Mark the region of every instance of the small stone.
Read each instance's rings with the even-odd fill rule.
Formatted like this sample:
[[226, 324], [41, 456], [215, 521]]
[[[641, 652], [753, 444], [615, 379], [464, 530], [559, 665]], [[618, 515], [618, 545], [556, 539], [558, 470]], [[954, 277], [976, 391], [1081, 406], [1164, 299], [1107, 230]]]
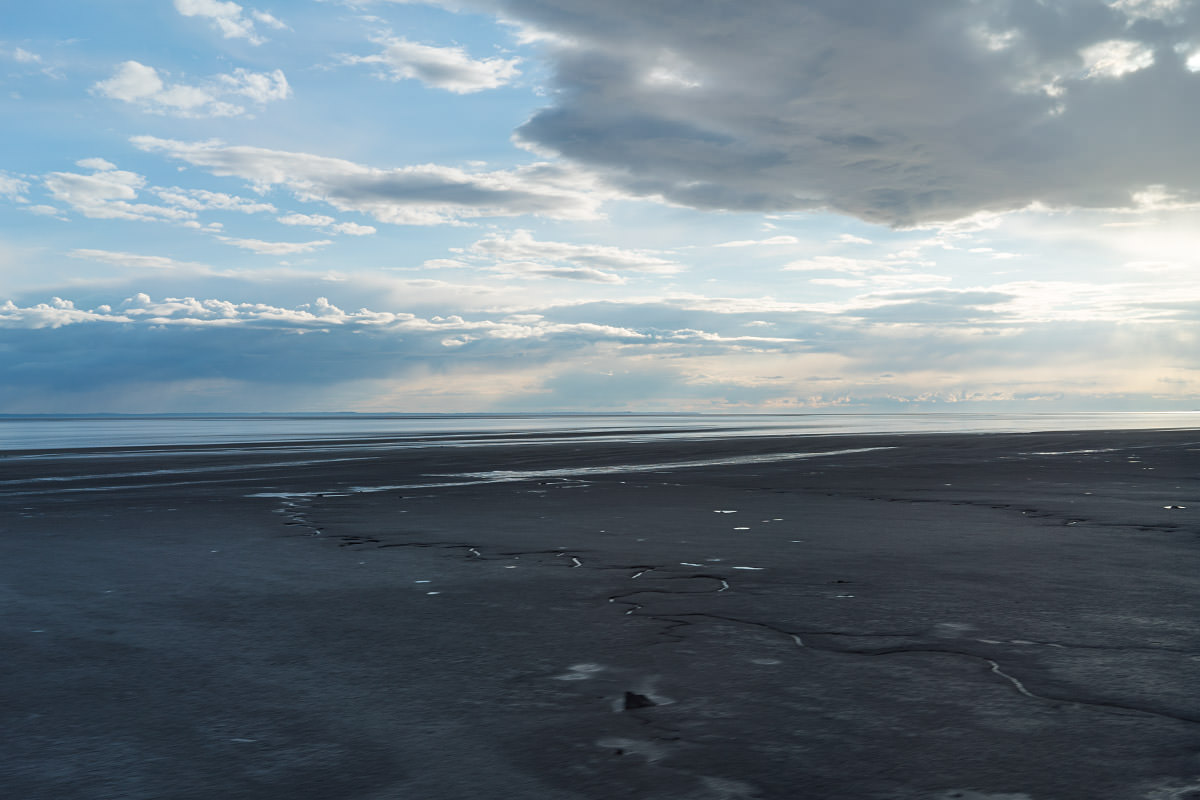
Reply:
[[656, 706], [657, 704], [645, 695], [638, 693], [626, 691], [624, 697], [624, 710], [633, 710]]

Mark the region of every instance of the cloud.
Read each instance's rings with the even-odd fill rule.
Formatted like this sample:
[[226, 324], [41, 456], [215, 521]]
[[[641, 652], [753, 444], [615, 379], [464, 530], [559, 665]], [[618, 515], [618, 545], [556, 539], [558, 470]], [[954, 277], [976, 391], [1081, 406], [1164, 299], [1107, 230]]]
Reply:
[[616, 373], [631, 371], [681, 373], [685, 361], [662, 362], [660, 358], [688, 353], [749, 355], [796, 348], [795, 340], [746, 336], [698, 328], [640, 328], [591, 317], [594, 308], [561, 309], [557, 319], [530, 312], [431, 315], [346, 307], [323, 298], [296, 305], [179, 296], [160, 298], [137, 292], [122, 300], [88, 306], [58, 298], [46, 303], [0, 303], [0, 368], [11, 381], [0, 388], [0, 408], [146, 408], [145, 403], [171, 396], [158, 410], [196, 409], [197, 397], [215, 396], [217, 404], [280, 408], [292, 396], [291, 387], [305, 386], [303, 407], [362, 405], [414, 407], [411, 394], [421, 395], [420, 408], [446, 410], [453, 395], [462, 410], [479, 409], [513, 396], [535, 395], [547, 400], [547, 379], [587, 371], [589, 359], [612, 361]]
[[375, 41], [384, 48], [380, 53], [368, 56], [345, 56], [345, 62], [351, 64], [375, 64], [387, 69], [387, 77], [394, 81], [416, 79], [429, 86], [460, 94], [467, 94], [501, 87], [513, 81], [520, 73], [516, 66], [521, 62], [518, 58], [505, 59], [497, 57], [473, 60], [462, 47], [440, 47], [412, 42], [403, 38], [384, 37]]
[[829, 286], [840, 288], [859, 288], [867, 286], [869, 282], [863, 279], [829, 278], [811, 278], [808, 282], [814, 285]]
[[155, 69], [135, 61], [128, 61], [121, 64], [111, 78], [96, 83], [92, 89], [105, 96], [127, 102], [133, 102], [152, 97], [165, 91], [165, 86]]
[[174, 0], [174, 6], [181, 15], [188, 17], [201, 17], [209, 19], [221, 32], [224, 38], [241, 38], [256, 46], [266, 41], [257, 32], [254, 25], [256, 21], [276, 29], [287, 29], [286, 25], [269, 13], [252, 9], [248, 18], [244, 8], [236, 3], [219, 0]]
[[255, 20], [277, 30], [288, 30], [289, 26], [268, 12], [264, 12], [259, 10], [252, 10], [251, 15]]
[[590, 267], [575, 266], [559, 266], [527, 261], [509, 261], [493, 265], [490, 270], [502, 276], [510, 278], [552, 278], [611, 284], [623, 284], [626, 280], [619, 275]]
[[195, 217], [194, 212], [185, 209], [136, 202], [139, 190], [145, 187], [146, 181], [144, 177], [136, 173], [116, 169], [114, 165], [102, 159], [83, 159], [77, 165], [94, 171], [89, 175], [66, 172], [52, 172], [43, 177], [43, 184], [53, 198], [68, 205], [88, 218], [107, 219], [185, 221]]
[[328, 228], [331, 232], [348, 235], [359, 236], [374, 235], [377, 231], [376, 227], [350, 222], [345, 222], [341, 223], [336, 223]]
[[662, 253], [655, 251], [627, 249], [604, 245], [582, 244], [536, 240], [529, 230], [516, 230], [510, 234], [496, 233], [479, 240], [467, 248], [467, 253], [475, 259], [494, 262], [490, 268], [502, 274], [514, 276], [548, 277], [604, 283], [624, 283], [621, 273], [634, 272], [670, 275], [685, 269], [681, 264], [663, 257]]
[[1112, 8], [1120, 11], [1126, 15], [1130, 24], [1140, 19], [1148, 19], [1174, 23], [1182, 22], [1184, 17], [1183, 13], [1185, 0], [1106, 0], [1107, 4]]
[[75, 162], [77, 166], [99, 172], [113, 171], [118, 169], [116, 165], [105, 159], [96, 157], [81, 159]]
[[883, 323], [904, 323], [924, 325], [958, 323], [977, 324], [1013, 318], [1011, 314], [991, 308], [1011, 303], [1017, 295], [998, 291], [937, 289], [928, 290], [884, 292], [867, 295], [856, 299], [857, 307], [847, 308], [846, 315]]
[[222, 193], [196, 189], [184, 189], [177, 187], [152, 189], [155, 193], [167, 203], [194, 211], [211, 210], [231, 211], [248, 214], [261, 213], [273, 213], [277, 210], [272, 204]]
[[286, 99], [293, 94], [282, 70], [276, 69], [268, 73], [255, 73], [243, 68], [237, 68], [230, 74], [218, 75], [215, 80], [219, 82], [227, 92], [242, 96], [260, 104]]
[[[278, 210], [272, 204], [225, 193], [200, 189], [149, 186], [144, 176], [120, 168], [103, 158], [85, 158], [77, 161], [76, 165], [92, 173], [88, 174], [61, 171], [49, 173], [41, 178], [41, 182], [52, 197], [90, 218], [174, 222], [188, 227], [220, 230], [220, 223], [204, 225], [196, 221], [200, 212], [219, 211], [247, 214], [274, 213]], [[57, 216], [57, 208], [43, 205], [29, 208], [37, 213]], [[156, 195], [163, 204], [140, 202], [140, 198], [147, 194]], [[0, 195], [4, 194], [4, 176], [0, 173]], [[26, 181], [20, 181], [13, 185], [18, 188]]]
[[982, 210], [1008, 211], [1039, 202], [1050, 207], [1132, 207], [1131, 194], [1156, 183], [1184, 193], [1200, 191], [1200, 163], [1193, 156], [1200, 88], [1178, 43], [1200, 41], [1200, 9], [1197, 4], [1162, 0], [1082, 0], [1070, 3], [896, 3], [889, 0], [765, 0], [756, 3], [658, 4], [622, 0], [597, 4], [588, 0], [464, 0], [462, 6], [490, 12], [543, 35], [539, 44], [555, 71], [550, 102], [517, 130], [518, 141], [540, 153], [554, 153], [598, 172], [628, 193], [700, 209], [763, 211], [827, 209], [895, 227], [961, 218]]
[[103, 308], [92, 311], [76, 309], [73, 302], [55, 296], [50, 303], [41, 303], [28, 307], [18, 307], [10, 300], [0, 304], [0, 329], [38, 330], [45, 328], [55, 328], [84, 322], [107, 321], [125, 322], [129, 320], [111, 312], [111, 308]]
[[[633, 308], [651, 312], [642, 320], [647, 323], [664, 308], [655, 303], [628, 306], [601, 303], [582, 306], [561, 306], [550, 315], [539, 313], [506, 313], [497, 318], [476, 314], [473, 319], [454, 313], [424, 317], [412, 313], [366, 309], [347, 311], [322, 296], [314, 302], [291, 307], [259, 302], [237, 302], [189, 297], [157, 300], [140, 291], [118, 302], [81, 310], [73, 301], [54, 298], [52, 302], [20, 307], [10, 300], [0, 307], [0, 326], [12, 329], [33, 329], [89, 322], [136, 324], [141, 326], [228, 327], [298, 331], [321, 330], [367, 330], [403, 336], [427, 335], [439, 342], [446, 336], [465, 337], [471, 341], [527, 341], [579, 336], [592, 341], [608, 340], [647, 346], [673, 345], [680, 342], [717, 343], [796, 343], [795, 337], [765, 337], [663, 324], [634, 325], [604, 318]], [[155, 268], [191, 265], [169, 259], [116, 252], [87, 250], [72, 253], [80, 257]], [[741, 325], [741, 320], [722, 322], [723, 315], [713, 312], [707, 320], [722, 327]]]
[[904, 267], [905, 261], [897, 259], [889, 260], [856, 258], [828, 255], [821, 255], [810, 258], [800, 259], [788, 263], [782, 269], [786, 271], [825, 272], [841, 273], [859, 276], [875, 275], [908, 271]]
[[277, 218], [277, 221], [282, 224], [292, 226], [326, 227], [335, 223], [335, 218], [323, 215], [309, 215], [297, 213], [293, 213]]
[[390, 224], [427, 225], [451, 223], [470, 218], [533, 214], [560, 219], [593, 219], [599, 216], [599, 204], [616, 195], [590, 175], [566, 166], [539, 162], [505, 171], [477, 172], [431, 164], [388, 169], [375, 168], [336, 158], [246, 146], [229, 146], [218, 141], [186, 142], [137, 135], [130, 140], [141, 150], [162, 153], [219, 175], [240, 177], [259, 187], [286, 186], [299, 200], [324, 202], [341, 211], [358, 211]]
[[[147, 398], [176, 397], [159, 410], [195, 410], [198, 396], [213, 397], [216, 407], [279, 408], [295, 386], [306, 386], [304, 408], [417, 408], [421, 410], [622, 406], [703, 410], [725, 404], [782, 410], [840, 405], [884, 410], [916, 404], [975, 403], [988, 407], [1030, 403], [1054, 393], [1076, 407], [1124, 392], [1156, 392], [1186, 403], [1200, 388], [1194, 342], [1200, 328], [1200, 294], [1149, 283], [1100, 287], [1060, 282], [1022, 283], [958, 290], [875, 291], [839, 304], [788, 302], [756, 297], [670, 296], [629, 301], [536, 303], [515, 294], [479, 296], [476, 311], [456, 313], [469, 287], [399, 280], [388, 290], [377, 276], [335, 283], [329, 289], [380, 302], [266, 302], [260, 295], [276, 292], [312, 297], [295, 272], [264, 282], [256, 277], [219, 277], [239, 300], [125, 293], [102, 297], [0, 303], [0, 368], [10, 381], [0, 388], [0, 408], [143, 408]], [[178, 285], [183, 262], [111, 251], [80, 251], [73, 255], [139, 268], [135, 279], [156, 286]], [[614, 398], [583, 391], [568, 400], [570, 386], [622, 387], [621, 375], [650, 375], [658, 371], [672, 375], [671, 386]], [[401, 303], [420, 302], [427, 310], [385, 310], [388, 296]]]
[[[10, 382], [0, 389], [0, 402], [20, 402], [21, 394], [8, 388], [19, 385], [27, 393], [42, 390], [74, 393], [116, 385], [159, 385], [203, 379], [264, 385], [310, 385], [319, 377], [318, 393], [344, 381], [392, 377], [441, 364], [439, 371], [475, 373], [527, 367], [531, 360], [552, 361], [561, 355], [607, 343], [618, 345], [644, 343], [649, 337], [632, 330], [587, 322], [559, 323], [532, 317], [505, 319], [465, 319], [460, 316], [422, 317], [409, 313], [343, 309], [323, 298], [293, 307], [190, 297], [156, 299], [139, 292], [122, 301], [83, 310], [64, 298], [20, 307], [11, 301], [0, 303], [0, 365]], [[451, 352], [456, 362], [442, 364]]]
[[42, 63], [42, 57], [36, 54], [19, 47], [12, 50], [11, 57], [19, 63], [32, 64], [38, 64]]
[[850, 234], [843, 233], [835, 241], [840, 244], [864, 244], [868, 245], [873, 243], [872, 240]]
[[218, 236], [217, 238], [228, 244], [260, 254], [269, 255], [285, 255], [309, 253], [333, 243], [331, 240], [321, 240], [305, 242], [271, 242], [255, 239], [246, 239]]
[[279, 223], [290, 226], [307, 226], [334, 233], [358, 236], [372, 235], [377, 232], [376, 228], [351, 222], [338, 223], [334, 218], [324, 215], [309, 215], [297, 213], [292, 213], [276, 218]]
[[1080, 51], [1087, 77], [1118, 78], [1151, 67], [1155, 59], [1153, 48], [1140, 42], [1123, 40], [1109, 40], [1092, 45]]
[[126, 61], [118, 66], [112, 77], [93, 84], [92, 93], [132, 104], [146, 112], [188, 118], [217, 117], [234, 117], [246, 114], [246, 108], [228, 100], [244, 97], [260, 105], [290, 97], [291, 90], [283, 72], [277, 69], [269, 73], [254, 73], [240, 67], [230, 74], [219, 75], [199, 85], [167, 84], [155, 68], [135, 61]]
[[730, 248], [735, 247], [766, 246], [792, 245], [799, 244], [800, 240], [796, 237], [789, 235], [779, 235], [760, 240], [742, 240], [730, 241], [714, 245], [716, 247]]
[[[35, 70], [48, 77], [59, 80], [65, 77], [61, 69], [53, 65], [47, 65], [46, 59], [36, 53], [21, 47], [15, 47], [11, 51], [0, 49], [0, 57], [9, 59], [25, 68], [23, 71]], [[18, 97], [14, 92], [13, 96]]]
[[[747, 327], [770, 327], [771, 337], [758, 337], [759, 342], [793, 343], [792, 349], [858, 353], [860, 347], [886, 346], [889, 351], [914, 337], [931, 341], [953, 336], [958, 358], [969, 362], [981, 348], [990, 352], [992, 346], [962, 338], [962, 330], [969, 328], [974, 335], [1002, 340], [1023, 331], [1044, 337], [1048, 347], [1058, 326], [1122, 324], [1167, 327], [1180, 326], [1176, 334], [1183, 341], [1192, 336], [1182, 324], [1200, 317], [1200, 290], [1186, 290], [1151, 280], [1102, 285], [1056, 281], [1021, 281], [964, 289], [940, 288], [889, 288], [867, 292], [840, 302], [788, 301], [765, 297], [732, 297], [687, 295], [587, 303], [562, 303], [538, 309], [547, 319], [566, 320], [584, 317], [595, 322], [657, 333], [663, 340], [684, 341], [690, 328], [703, 331], [689, 340], [695, 345], [717, 341], [731, 343], [743, 336]], [[1012, 354], [1013, 362], [1045, 363], [1052, 354], [1020, 349]], [[897, 332], [896, 324], [908, 325], [907, 332]]]
[[22, 199], [27, 192], [30, 186], [28, 182], [22, 179], [0, 172], [0, 196], [18, 200]]
[[69, 255], [76, 258], [97, 261], [115, 266], [159, 270], [187, 270], [210, 271], [208, 265], [192, 262], [180, 261], [166, 257], [96, 249], [81, 249], [70, 250]]

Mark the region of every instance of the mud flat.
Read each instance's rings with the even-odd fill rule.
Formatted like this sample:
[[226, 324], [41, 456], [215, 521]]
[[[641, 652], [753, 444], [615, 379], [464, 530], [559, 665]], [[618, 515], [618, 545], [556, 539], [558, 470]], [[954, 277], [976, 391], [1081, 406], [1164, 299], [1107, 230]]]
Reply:
[[499, 443], [358, 442], [4, 455], [0, 460], [0, 795], [13, 798], [545, 799], [739, 800], [743, 798], [1041, 800], [1179, 800], [1200, 795], [1200, 431], [635, 440], [606, 437]]

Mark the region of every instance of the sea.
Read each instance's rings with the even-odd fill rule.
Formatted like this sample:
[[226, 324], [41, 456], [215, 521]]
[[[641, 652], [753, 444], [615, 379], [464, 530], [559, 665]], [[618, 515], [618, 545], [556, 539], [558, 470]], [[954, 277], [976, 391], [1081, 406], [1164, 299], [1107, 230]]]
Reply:
[[416, 444], [471, 440], [494, 442], [583, 437], [630, 440], [641, 439], [850, 434], [1030, 432], [1100, 430], [1200, 429], [1200, 411], [1170, 412], [1021, 413], [908, 413], [876, 414], [844, 413], [776, 414], [334, 414], [0, 415], [0, 453], [39, 452], [74, 449], [166, 447], [247, 443], [344, 442], [388, 439]]

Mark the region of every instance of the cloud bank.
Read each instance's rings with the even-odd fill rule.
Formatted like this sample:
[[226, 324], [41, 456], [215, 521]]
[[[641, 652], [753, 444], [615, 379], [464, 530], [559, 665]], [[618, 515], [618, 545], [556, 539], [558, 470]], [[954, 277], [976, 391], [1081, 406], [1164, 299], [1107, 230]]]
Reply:
[[[1093, 287], [1061, 284], [1015, 284], [970, 290], [933, 289], [873, 292], [839, 305], [696, 296], [605, 302], [519, 305], [461, 314], [350, 309], [323, 298], [298, 305], [177, 297], [156, 299], [139, 292], [108, 304], [79, 304], [59, 298], [39, 303], [0, 303], [0, 367], [10, 379], [0, 396], [6, 408], [27, 411], [47, 397], [68, 406], [85, 392], [96, 409], [111, 390], [118, 408], [144, 410], [143, 398], [172, 397], [170, 409], [196, 409], [206, 396], [227, 405], [240, 397], [271, 401], [276, 409], [319, 407], [444, 410], [449, 397], [465, 409], [658, 408], [794, 410], [837, 407], [885, 409], [903, 406], [1046, 401], [1067, 396], [1077, 405], [1131, 391], [1185, 402], [1199, 364], [1193, 344], [1200, 319], [1200, 298], [1123, 286], [1104, 295]], [[81, 251], [75, 255], [152, 270], [179, 268], [178, 262], [131, 254]], [[427, 282], [410, 281], [398, 290], [418, 298]], [[290, 406], [288, 387], [304, 388]]]

